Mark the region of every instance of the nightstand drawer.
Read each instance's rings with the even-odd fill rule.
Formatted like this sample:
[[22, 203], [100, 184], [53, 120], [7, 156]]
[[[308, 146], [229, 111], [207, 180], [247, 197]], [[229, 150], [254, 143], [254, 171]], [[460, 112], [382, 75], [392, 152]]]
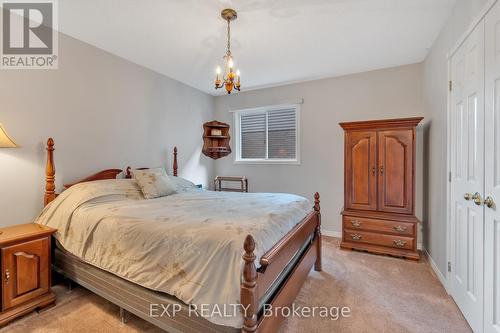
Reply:
[[50, 269], [49, 265], [50, 247], [50, 240], [47, 236], [39, 239], [23, 242], [10, 246], [1, 249], [2, 273], [2, 311], [31, 300], [49, 292]]

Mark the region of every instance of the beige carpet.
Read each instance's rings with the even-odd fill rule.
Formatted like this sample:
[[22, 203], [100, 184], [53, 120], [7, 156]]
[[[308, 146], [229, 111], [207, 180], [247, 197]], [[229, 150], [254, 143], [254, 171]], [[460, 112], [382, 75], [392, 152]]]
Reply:
[[[340, 250], [337, 239], [325, 238], [323, 252], [323, 272], [311, 272], [296, 301], [297, 306], [348, 306], [352, 313], [351, 317], [332, 320], [325, 318], [292, 318], [285, 321], [281, 333], [345, 332], [451, 332], [455, 333], [471, 331], [452, 299], [448, 296], [438, 280], [433, 274], [429, 265], [424, 261], [416, 263], [393, 258]], [[18, 320], [0, 330], [0, 333], [49, 332], [53, 333], [80, 332], [160, 332], [160, 330], [146, 322], [130, 315], [127, 326], [120, 323], [118, 308], [112, 304], [80, 287], [67, 294], [65, 286], [55, 286], [55, 291], [58, 297], [58, 305], [40, 314], [34, 313]]]

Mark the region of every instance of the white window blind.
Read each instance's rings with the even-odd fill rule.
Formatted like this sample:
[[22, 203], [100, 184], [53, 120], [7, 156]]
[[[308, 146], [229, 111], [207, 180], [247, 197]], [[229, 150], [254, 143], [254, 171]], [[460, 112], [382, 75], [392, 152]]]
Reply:
[[298, 162], [298, 105], [293, 106], [275, 107], [263, 108], [236, 112], [235, 120], [237, 124], [236, 128], [238, 132], [236, 134], [239, 139], [236, 159], [240, 162], [251, 161], [256, 162], [263, 161], [292, 162]]
[[272, 111], [268, 112], [268, 158], [289, 159], [296, 159], [296, 109], [285, 109], [283, 110]]
[[249, 159], [266, 158], [266, 147], [267, 143], [266, 138], [266, 114], [264, 113], [241, 115], [241, 157], [244, 159]]

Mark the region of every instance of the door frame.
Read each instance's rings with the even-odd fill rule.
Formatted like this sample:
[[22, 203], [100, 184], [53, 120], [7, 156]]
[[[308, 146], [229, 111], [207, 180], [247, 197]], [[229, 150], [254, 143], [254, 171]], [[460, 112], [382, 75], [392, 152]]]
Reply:
[[[452, 139], [451, 134], [452, 120], [451, 116], [452, 108], [452, 92], [448, 86], [447, 93], [447, 151], [446, 172], [445, 176], [447, 180], [446, 193], [446, 255], [447, 265], [451, 262], [452, 255], [451, 242], [451, 162], [451, 149]], [[460, 37], [452, 48], [447, 53], [447, 71], [448, 85], [452, 80], [452, 58], [456, 52], [462, 45], [477, 26], [484, 18], [490, 10], [499, 0], [489, 0], [483, 7], [477, 16], [475, 16], [466, 30]], [[445, 270], [445, 283], [444, 287], [448, 294], [450, 294], [451, 274], [447, 266]], [[435, 272], [438, 274], [442, 272]]]

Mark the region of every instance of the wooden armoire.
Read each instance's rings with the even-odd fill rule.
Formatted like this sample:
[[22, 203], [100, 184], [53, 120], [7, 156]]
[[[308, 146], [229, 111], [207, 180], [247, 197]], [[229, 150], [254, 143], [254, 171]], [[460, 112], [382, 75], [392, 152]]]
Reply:
[[415, 163], [416, 127], [423, 117], [411, 118], [339, 123], [345, 132], [344, 208], [342, 212], [343, 233], [341, 248], [363, 250], [380, 254], [386, 254], [418, 260], [417, 243], [417, 230], [418, 220], [415, 216]]

